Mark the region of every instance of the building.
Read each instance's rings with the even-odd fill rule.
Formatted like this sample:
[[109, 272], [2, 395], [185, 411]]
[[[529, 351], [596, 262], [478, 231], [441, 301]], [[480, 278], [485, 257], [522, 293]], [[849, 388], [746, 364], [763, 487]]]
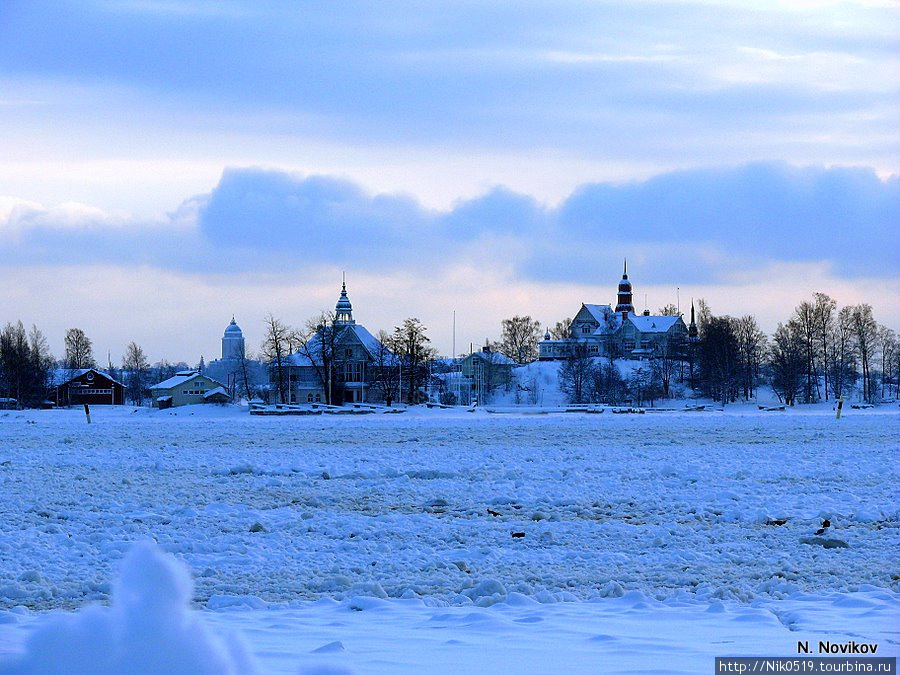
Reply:
[[92, 368], [75, 370], [61, 369], [57, 370], [54, 375], [54, 385], [50, 393], [50, 399], [58, 406], [80, 405], [84, 404], [97, 405], [124, 405], [125, 397], [125, 386], [113, 378], [108, 373]]
[[245, 356], [245, 341], [240, 327], [236, 324], [234, 315], [230, 323], [226, 328], [222, 340], [221, 361], [239, 361]]
[[172, 377], [150, 387], [152, 403], [153, 407], [162, 409], [187, 405], [205, 403], [226, 403], [231, 401], [231, 397], [222, 383], [198, 371], [193, 370], [179, 371]]
[[493, 393], [501, 389], [506, 390], [510, 387], [512, 380], [512, 369], [517, 365], [515, 361], [500, 352], [492, 350], [488, 344], [479, 351], [474, 352], [463, 359], [461, 363], [459, 389], [460, 402], [466, 404], [490, 402]]
[[[329, 402], [326, 386], [333, 392], [331, 404], [385, 401], [385, 387], [380, 385], [386, 381], [385, 372], [397, 369], [398, 363], [391, 351], [353, 318], [352, 308], [344, 282], [335, 310], [335, 316], [332, 325], [321, 325], [300, 350], [287, 357], [286, 366], [288, 385], [287, 400], [281, 402], [294, 404]], [[271, 386], [277, 393], [276, 373], [270, 372]]]
[[568, 338], [552, 340], [548, 331], [539, 345], [540, 360], [565, 359], [577, 348], [583, 348], [591, 356], [608, 356], [638, 359], [649, 359], [659, 355], [670, 348], [680, 346], [688, 338], [688, 329], [681, 316], [651, 315], [648, 309], [641, 314], [636, 314], [633, 303], [633, 286], [627, 275], [627, 262], [617, 288], [617, 303], [614, 310], [611, 305], [583, 304], [573, 319]]

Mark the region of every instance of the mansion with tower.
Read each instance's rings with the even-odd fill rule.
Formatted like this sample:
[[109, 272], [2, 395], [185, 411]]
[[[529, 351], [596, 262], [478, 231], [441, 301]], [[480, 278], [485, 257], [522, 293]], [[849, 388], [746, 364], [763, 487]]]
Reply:
[[668, 348], [682, 344], [696, 328], [692, 317], [691, 327], [686, 326], [681, 316], [653, 315], [646, 309], [640, 314], [636, 314], [633, 302], [633, 288], [628, 276], [626, 262], [617, 292], [617, 303], [614, 310], [611, 305], [583, 304], [573, 318], [568, 338], [552, 340], [548, 330], [539, 346], [539, 359], [544, 360], [555, 360], [564, 359], [574, 353], [577, 348], [583, 348], [588, 356], [607, 356], [637, 359], [648, 359], [658, 355]]

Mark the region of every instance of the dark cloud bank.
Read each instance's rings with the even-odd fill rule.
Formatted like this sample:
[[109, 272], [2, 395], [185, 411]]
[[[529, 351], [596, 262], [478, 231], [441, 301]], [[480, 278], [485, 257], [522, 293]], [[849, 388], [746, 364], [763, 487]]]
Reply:
[[582, 186], [556, 208], [546, 208], [526, 196], [498, 188], [479, 198], [458, 203], [450, 212], [430, 211], [408, 196], [368, 194], [351, 181], [323, 176], [295, 177], [276, 170], [228, 169], [210, 195], [197, 199], [197, 229], [188, 231], [142, 228], [70, 230], [43, 225], [29, 228], [0, 252], [5, 262], [140, 263], [184, 271], [207, 271], [224, 268], [243, 272], [303, 269], [324, 264], [369, 271], [397, 268], [426, 271], [448, 263], [495, 259], [511, 263], [524, 278], [589, 282], [617, 271], [623, 254], [636, 261], [642, 283], [715, 282], [741, 264], [749, 270], [772, 261], [803, 262], [829, 260], [840, 276], [894, 277], [899, 264], [900, 179], [880, 180], [871, 170], [846, 168], [797, 168], [781, 163], [759, 163], [728, 169], [681, 171], [629, 184], [590, 184]]

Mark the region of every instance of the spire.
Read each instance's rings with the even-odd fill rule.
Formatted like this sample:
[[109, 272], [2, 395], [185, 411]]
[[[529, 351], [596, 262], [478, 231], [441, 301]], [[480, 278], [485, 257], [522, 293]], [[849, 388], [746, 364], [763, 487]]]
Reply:
[[352, 317], [352, 306], [349, 300], [346, 288], [345, 277], [342, 281], [342, 288], [339, 299], [336, 305], [335, 312], [335, 325], [349, 325], [355, 323]]
[[695, 318], [695, 313], [694, 304], [692, 298], [691, 304], [691, 308], [690, 323], [688, 327], [688, 338], [698, 338], [698, 329], [696, 325]]
[[635, 313], [632, 298], [632, 285], [627, 276], [627, 259], [625, 259], [623, 269], [623, 275], [618, 285], [617, 304], [614, 312], [622, 314], [622, 318], [625, 319], [629, 313]]

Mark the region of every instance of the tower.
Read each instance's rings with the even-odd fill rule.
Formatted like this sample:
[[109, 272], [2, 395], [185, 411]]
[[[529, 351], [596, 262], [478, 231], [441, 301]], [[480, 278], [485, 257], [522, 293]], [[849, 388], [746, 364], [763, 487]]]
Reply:
[[695, 312], [693, 299], [691, 303], [691, 308], [690, 323], [688, 329], [688, 335], [689, 339], [696, 340], [698, 337], [698, 329], [695, 320]]
[[245, 347], [244, 338], [241, 330], [235, 321], [234, 316], [229, 324], [226, 328], [222, 340], [222, 360], [238, 360], [244, 357], [245, 351]]
[[632, 301], [632, 283], [628, 280], [627, 269], [627, 259], [625, 261], [622, 278], [618, 284], [617, 305], [615, 309], [615, 313], [621, 313], [624, 320], [629, 313], [634, 313], [634, 307]]
[[352, 307], [347, 294], [345, 280], [342, 284], [341, 294], [335, 309], [335, 325], [351, 325], [355, 323], [352, 317]]

